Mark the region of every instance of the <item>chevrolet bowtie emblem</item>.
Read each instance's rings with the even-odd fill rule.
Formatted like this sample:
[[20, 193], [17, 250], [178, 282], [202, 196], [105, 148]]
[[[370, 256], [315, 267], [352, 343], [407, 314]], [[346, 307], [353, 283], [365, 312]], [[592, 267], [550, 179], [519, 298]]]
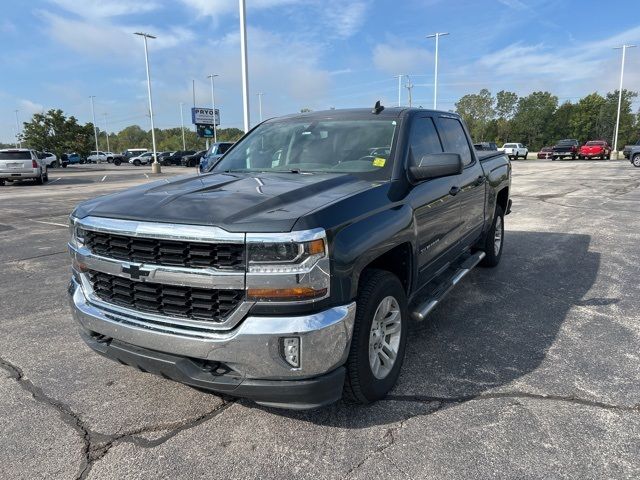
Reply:
[[143, 269], [136, 265], [124, 265], [121, 269], [122, 272], [127, 274], [133, 279], [139, 279], [148, 276], [151, 272]]

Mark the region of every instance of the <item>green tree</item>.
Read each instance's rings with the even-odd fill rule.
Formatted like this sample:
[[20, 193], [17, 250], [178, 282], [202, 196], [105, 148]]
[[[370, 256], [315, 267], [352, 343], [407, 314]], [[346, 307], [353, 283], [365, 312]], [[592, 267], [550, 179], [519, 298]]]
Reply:
[[534, 151], [539, 149], [546, 144], [551, 143], [551, 138], [555, 137], [555, 133], [548, 130], [558, 105], [558, 98], [549, 92], [538, 91], [519, 99], [516, 113], [513, 118], [513, 135], [518, 139], [513, 141], [519, 141], [526, 144], [530, 150]]
[[33, 115], [31, 120], [23, 124], [22, 140], [25, 145], [33, 149], [50, 151], [59, 156], [65, 152], [75, 151], [83, 155], [88, 154], [92, 146], [93, 124], [80, 125], [75, 117], [66, 117], [61, 109], [52, 109], [44, 113], [37, 113]]
[[571, 125], [572, 136], [582, 142], [595, 139], [606, 138], [604, 130], [603, 113], [606, 102], [604, 97], [594, 92], [582, 98], [575, 104], [574, 113], [570, 121]]
[[575, 130], [572, 126], [572, 121], [575, 115], [575, 105], [568, 101], [559, 106], [554, 114], [551, 122], [548, 126], [545, 144], [555, 143], [555, 139], [568, 138], [576, 138], [582, 141], [575, 133]]
[[511, 121], [516, 112], [519, 98], [517, 94], [509, 91], [501, 90], [496, 95], [496, 107], [495, 109], [497, 118], [496, 120], [493, 139], [501, 143], [510, 141], [509, 136], [510, 138], [512, 127], [512, 123]]
[[468, 94], [463, 96], [455, 105], [456, 111], [465, 121], [470, 130], [472, 137], [475, 141], [484, 141], [488, 124], [495, 114], [494, 106], [495, 101], [489, 90], [483, 89], [477, 94]]

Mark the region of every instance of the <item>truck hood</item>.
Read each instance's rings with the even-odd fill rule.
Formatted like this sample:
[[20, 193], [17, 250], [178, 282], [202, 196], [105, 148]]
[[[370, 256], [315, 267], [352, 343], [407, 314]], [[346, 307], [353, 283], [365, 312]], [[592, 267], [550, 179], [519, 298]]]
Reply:
[[279, 232], [290, 231], [297, 220], [312, 211], [377, 185], [348, 174], [247, 173], [246, 173], [218, 173], [199, 176], [180, 177], [172, 181], [162, 180], [84, 202], [78, 206], [73, 215], [80, 218], [89, 216], [170, 223], [218, 226], [228, 231], [245, 232]]

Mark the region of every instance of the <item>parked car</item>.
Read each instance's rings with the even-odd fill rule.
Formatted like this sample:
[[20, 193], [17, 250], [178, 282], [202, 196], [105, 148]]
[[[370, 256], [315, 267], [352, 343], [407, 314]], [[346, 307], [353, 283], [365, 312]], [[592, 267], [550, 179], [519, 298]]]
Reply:
[[89, 155], [86, 159], [86, 163], [109, 163], [113, 161], [114, 154], [112, 152], [96, 151], [91, 151]]
[[540, 149], [540, 150], [537, 154], [537, 159], [547, 159], [552, 158], [553, 154], [553, 150], [552, 147], [544, 147]]
[[552, 148], [552, 160], [565, 159], [563, 158], [571, 157], [572, 160], [575, 160], [578, 154], [579, 146], [578, 140], [574, 139], [566, 139], [558, 141]]
[[494, 142], [480, 142], [474, 144], [474, 148], [479, 151], [497, 151], [498, 149], [497, 144]]
[[206, 154], [207, 150], [203, 150], [195, 153], [195, 154], [183, 156], [181, 159], [181, 165], [188, 167], [194, 167], [198, 166], [202, 157]]
[[130, 163], [129, 161], [133, 158], [137, 157], [147, 152], [148, 150], [144, 148], [134, 148], [132, 149], [128, 149], [120, 154], [114, 157], [114, 165], [118, 166], [124, 163]]
[[505, 153], [511, 159], [516, 159], [520, 158], [527, 159], [528, 151], [527, 147], [520, 143], [505, 143], [498, 151]]
[[174, 152], [170, 155], [161, 160], [162, 165], [181, 165], [181, 161], [183, 157], [188, 155], [192, 155], [197, 152], [193, 150], [184, 150], [182, 151], [178, 151]]
[[169, 151], [165, 151], [161, 152], [158, 152], [158, 162], [162, 164], [164, 164], [164, 160], [175, 152]]
[[600, 140], [594, 141], [589, 141], [585, 143], [585, 145], [581, 146], [578, 153], [578, 159], [591, 159], [597, 157], [603, 160], [605, 159], [609, 160], [611, 157], [611, 148], [606, 141]]
[[48, 181], [48, 171], [46, 163], [40, 158], [35, 150], [29, 149], [2, 149], [0, 152], [0, 186], [4, 186], [6, 182], [10, 182], [26, 180], [33, 180], [40, 185]]
[[[477, 263], [491, 268], [500, 262], [504, 241], [504, 217], [510, 210], [511, 163], [501, 152], [476, 152], [460, 116], [452, 113], [418, 109], [384, 108], [377, 104], [375, 108], [316, 112], [266, 120], [244, 136], [207, 175], [148, 184], [81, 203], [70, 216], [72, 276], [69, 288], [73, 313], [85, 342], [99, 354], [137, 368], [204, 389], [247, 398], [271, 407], [305, 409], [331, 404], [343, 395], [352, 402], [367, 403], [383, 398], [396, 382], [404, 359], [410, 317], [420, 322]], [[372, 157], [369, 151], [387, 143], [389, 155]]]
[[138, 156], [134, 157], [133, 157], [128, 160], [128, 163], [135, 165], [133, 166], [147, 165], [153, 163], [154, 156], [153, 152], [146, 152]]
[[78, 154], [74, 152], [72, 153], [63, 153], [61, 156], [61, 165], [64, 169], [65, 168], [70, 164], [82, 164], [84, 163], [84, 159]]
[[635, 167], [640, 167], [640, 138], [635, 144], [631, 145], [626, 145], [623, 150], [623, 154], [624, 158], [628, 159]]
[[234, 142], [218, 142], [212, 144], [206, 154], [201, 157], [199, 164], [199, 168], [198, 173], [200, 174], [205, 173], [211, 170], [215, 165], [222, 157], [234, 144]]
[[46, 164], [47, 168], [57, 168], [60, 164], [57, 157], [54, 153], [48, 152], [37, 152], [38, 158], [42, 160]]

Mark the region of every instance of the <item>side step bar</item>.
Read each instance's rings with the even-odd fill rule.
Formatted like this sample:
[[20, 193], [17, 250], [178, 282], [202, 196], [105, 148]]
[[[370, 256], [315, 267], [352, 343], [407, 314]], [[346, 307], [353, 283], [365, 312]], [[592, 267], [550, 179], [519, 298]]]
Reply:
[[477, 252], [464, 261], [449, 280], [443, 284], [435, 294], [424, 302], [416, 307], [412, 314], [413, 318], [418, 321], [424, 320], [430, 311], [445, 297], [447, 293], [479, 263], [486, 255], [484, 252]]

